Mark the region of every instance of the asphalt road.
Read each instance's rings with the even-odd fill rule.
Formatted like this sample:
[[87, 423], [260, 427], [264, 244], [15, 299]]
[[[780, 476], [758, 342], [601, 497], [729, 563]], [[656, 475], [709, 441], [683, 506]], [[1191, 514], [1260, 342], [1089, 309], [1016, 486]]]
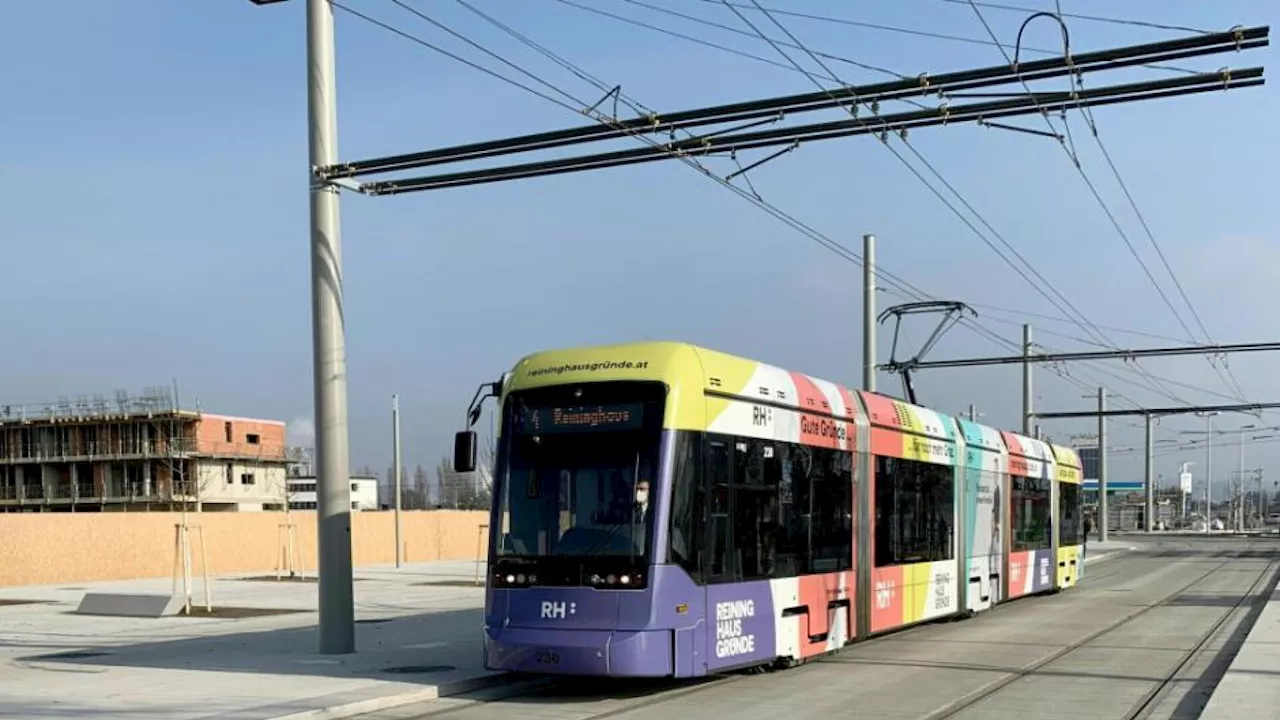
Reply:
[[723, 717], [735, 720], [865, 717], [900, 720], [985, 719], [1079, 720], [1197, 718], [1257, 614], [1280, 569], [1280, 541], [1240, 538], [1178, 538], [1142, 542], [1141, 549], [1089, 566], [1084, 582], [1071, 592], [1016, 601], [970, 620], [925, 625], [852, 646], [835, 655], [786, 671], [760, 675], [731, 675], [693, 683], [581, 680], [532, 681], [472, 695], [453, 697], [363, 716], [364, 720], [590, 720], [607, 717], [622, 720], [669, 720], [673, 716]]

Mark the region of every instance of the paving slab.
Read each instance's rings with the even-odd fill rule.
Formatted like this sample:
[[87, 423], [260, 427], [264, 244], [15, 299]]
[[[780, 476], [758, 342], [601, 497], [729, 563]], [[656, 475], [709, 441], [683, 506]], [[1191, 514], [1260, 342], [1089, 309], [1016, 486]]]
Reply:
[[[901, 720], [1023, 718], [1120, 720], [1157, 692], [1148, 720], [1195, 720], [1213, 686], [1247, 625], [1238, 622], [1247, 612], [1234, 606], [1241, 597], [1256, 597], [1255, 578], [1274, 575], [1270, 548], [1248, 539], [1158, 538], [1135, 537], [1090, 544], [1089, 568], [1078, 587], [1065, 593], [1020, 599], [968, 620], [922, 625], [851, 646], [843, 652], [787, 671], [761, 675], [733, 674], [699, 682], [625, 682], [600, 679], [553, 679], [536, 684], [530, 682], [371, 713], [360, 720], [425, 720], [443, 716], [453, 720], [649, 720], [709, 716], [748, 720], [862, 717]], [[1165, 682], [1176, 671], [1180, 680], [1176, 688]], [[1200, 642], [1215, 627], [1221, 628], [1206, 645]]]
[[1273, 588], [1254, 625], [1211, 696], [1201, 716], [1201, 720], [1255, 720], [1280, 716], [1280, 588]]
[[344, 717], [481, 688], [505, 679], [482, 668], [483, 588], [474, 585], [476, 562], [418, 564], [358, 570], [355, 586], [357, 654], [318, 655], [317, 585], [313, 579], [300, 581], [221, 576], [211, 583], [214, 616], [203, 614], [203, 587], [196, 585], [194, 615], [156, 618], [87, 616], [73, 612], [86, 592], [169, 593], [173, 585], [170, 579], [0, 589], [0, 719], [83, 717], [260, 720]]
[[[210, 586], [214, 614], [203, 613], [204, 586], [196, 582], [192, 616], [152, 618], [87, 616], [74, 613], [86, 593], [165, 594], [172, 591], [172, 578], [0, 589], [0, 719], [84, 717], [259, 720], [349, 717], [506, 684], [510, 678], [482, 669], [483, 588], [474, 582], [485, 574], [474, 561], [360, 569], [356, 574], [357, 654], [338, 656], [317, 654], [317, 586], [313, 578], [275, 580], [273, 573], [216, 577]], [[1090, 543], [1087, 565], [1112, 559], [1135, 547], [1131, 542]]]

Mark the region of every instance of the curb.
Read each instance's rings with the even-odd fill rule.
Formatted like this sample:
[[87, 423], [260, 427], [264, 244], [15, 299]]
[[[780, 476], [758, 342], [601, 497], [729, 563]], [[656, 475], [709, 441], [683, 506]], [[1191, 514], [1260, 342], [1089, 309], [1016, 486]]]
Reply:
[[411, 704], [493, 688], [514, 682], [514, 677], [505, 673], [491, 673], [447, 682], [412, 691], [393, 694], [326, 707], [302, 711], [274, 717], [269, 720], [333, 720], [367, 714]]

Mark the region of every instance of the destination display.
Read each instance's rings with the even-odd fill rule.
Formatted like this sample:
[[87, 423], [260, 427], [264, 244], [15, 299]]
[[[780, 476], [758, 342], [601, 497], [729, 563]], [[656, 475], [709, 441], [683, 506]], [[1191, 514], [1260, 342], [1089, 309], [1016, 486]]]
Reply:
[[643, 427], [643, 403], [573, 406], [526, 407], [522, 409], [521, 431], [527, 434], [540, 434], [565, 432], [620, 431], [639, 429]]

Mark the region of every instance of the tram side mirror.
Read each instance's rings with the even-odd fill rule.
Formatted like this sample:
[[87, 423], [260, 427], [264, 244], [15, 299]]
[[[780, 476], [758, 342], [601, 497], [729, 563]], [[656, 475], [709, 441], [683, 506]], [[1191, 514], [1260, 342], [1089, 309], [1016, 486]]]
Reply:
[[477, 455], [477, 432], [469, 430], [457, 432], [455, 436], [453, 464], [454, 471], [460, 473], [472, 472], [476, 469]]

